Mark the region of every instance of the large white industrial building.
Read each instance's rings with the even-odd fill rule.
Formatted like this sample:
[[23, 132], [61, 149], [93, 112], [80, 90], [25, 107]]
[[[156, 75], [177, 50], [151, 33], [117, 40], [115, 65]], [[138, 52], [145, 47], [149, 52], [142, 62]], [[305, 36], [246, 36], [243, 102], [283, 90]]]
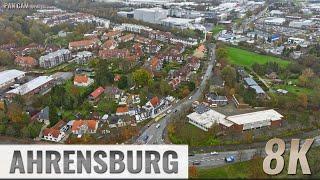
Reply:
[[168, 10], [167, 10], [160, 8], [149, 8], [151, 9], [145, 8], [141, 8], [139, 9], [135, 9], [134, 12], [134, 19], [139, 20], [150, 23], [156, 24], [160, 24], [160, 21], [166, 18], [167, 18], [168, 14]]
[[26, 72], [25, 74], [25, 72], [14, 69], [10, 70], [7, 70], [0, 72], [0, 89], [3, 88], [7, 87], [11, 85], [17, 81], [18, 80], [24, 77], [25, 77]]

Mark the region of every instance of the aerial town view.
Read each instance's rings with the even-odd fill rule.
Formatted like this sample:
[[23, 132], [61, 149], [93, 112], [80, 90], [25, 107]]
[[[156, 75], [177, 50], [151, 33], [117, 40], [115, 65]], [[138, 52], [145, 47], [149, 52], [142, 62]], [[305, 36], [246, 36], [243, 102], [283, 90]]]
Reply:
[[[217, 178], [319, 178], [320, 174], [320, 7], [320, 0], [115, 0], [7, 0], [0, 3], [0, 144], [71, 145], [79, 144], [94, 145], [188, 145], [188, 177], [192, 179]], [[287, 175], [289, 153], [283, 155], [285, 163], [284, 170], [275, 177], [264, 172], [263, 161], [266, 156], [265, 145], [271, 138], [281, 138], [290, 146], [291, 139], [314, 139], [311, 150], [307, 154], [311, 175], [306, 175], [298, 170], [296, 175]]]

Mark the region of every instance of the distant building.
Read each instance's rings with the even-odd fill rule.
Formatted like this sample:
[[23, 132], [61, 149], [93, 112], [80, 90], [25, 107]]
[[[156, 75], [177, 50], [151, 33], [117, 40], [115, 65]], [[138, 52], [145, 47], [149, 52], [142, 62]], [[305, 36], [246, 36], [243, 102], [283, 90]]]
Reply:
[[161, 20], [161, 24], [164, 26], [170, 27], [173, 28], [185, 29], [189, 27], [190, 27], [191, 23], [194, 22], [194, 19], [188, 19], [180, 18], [176, 18], [168, 17], [168, 18]]
[[265, 97], [266, 95], [265, 91], [256, 83], [256, 81], [251, 78], [247, 77], [249, 78], [244, 78], [244, 79], [246, 86], [247, 87], [252, 89], [255, 90], [256, 93], [258, 97]]
[[69, 44], [69, 50], [73, 51], [86, 50], [92, 49], [98, 46], [99, 44], [99, 40], [95, 38], [93, 39], [84, 40], [71, 42]]
[[116, 115], [118, 116], [127, 115], [129, 114], [129, 111], [128, 106], [119, 106], [116, 111]]
[[167, 18], [168, 12], [169, 11], [161, 8], [142, 8], [140, 9], [135, 9], [134, 12], [134, 19], [139, 20], [150, 23], [156, 24], [160, 24], [160, 21], [163, 19]]
[[86, 64], [89, 60], [90, 59], [93, 57], [93, 53], [89, 51], [80, 51], [82, 52], [78, 52], [76, 55], [75, 62], [78, 64]]
[[270, 17], [269, 17], [265, 19], [264, 22], [266, 24], [275, 25], [279, 25], [279, 26], [284, 24], [286, 21], [286, 19], [284, 18]]
[[63, 63], [71, 59], [71, 52], [69, 50], [65, 49], [60, 49], [60, 50], [53, 52], [39, 58], [39, 63], [40, 67], [45, 68], [51, 68], [58, 65]]

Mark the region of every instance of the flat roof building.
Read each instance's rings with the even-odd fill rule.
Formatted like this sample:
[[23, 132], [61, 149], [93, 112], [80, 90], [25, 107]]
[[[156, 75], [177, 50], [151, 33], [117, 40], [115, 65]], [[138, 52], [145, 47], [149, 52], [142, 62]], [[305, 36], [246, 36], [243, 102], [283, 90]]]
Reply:
[[53, 79], [52, 77], [46, 76], [40, 76], [18, 87], [7, 92], [6, 94], [10, 96], [11, 95], [26, 95], [32, 93], [38, 93], [46, 87], [46, 85], [50, 83]]
[[163, 19], [167, 18], [168, 12], [169, 11], [161, 8], [142, 8], [140, 9], [135, 9], [134, 12], [134, 19], [155, 24], [160, 24], [160, 21]]
[[269, 17], [265, 19], [264, 22], [265, 24], [278, 25], [282, 25], [287, 21], [285, 20], [287, 19], [283, 18]]
[[178, 18], [168, 17], [168, 18], [161, 20], [161, 24], [165, 26], [175, 28], [179, 28], [183, 29], [184, 28], [188, 28], [192, 22], [196, 21], [193, 19]]
[[0, 72], [0, 88], [3, 88], [11, 85], [18, 80], [24, 77], [25, 77], [26, 72], [25, 74], [25, 72], [14, 69], [10, 69], [12, 70], [7, 70]]
[[272, 109], [254, 112], [250, 113], [246, 113], [232, 116], [227, 116], [214, 110], [210, 109], [208, 111], [202, 112], [197, 111], [190, 114], [187, 117], [190, 123], [207, 132], [214, 124], [219, 124], [222, 130], [234, 130], [240, 132], [247, 130], [259, 128], [267, 126], [281, 126], [283, 117], [280, 113]]

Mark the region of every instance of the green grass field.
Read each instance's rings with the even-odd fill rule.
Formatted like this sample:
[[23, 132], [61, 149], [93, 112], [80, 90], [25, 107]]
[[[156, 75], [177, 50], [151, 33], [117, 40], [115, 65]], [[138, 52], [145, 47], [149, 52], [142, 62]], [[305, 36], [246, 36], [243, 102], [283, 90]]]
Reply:
[[248, 67], [246, 68], [251, 68], [252, 64], [256, 63], [263, 64], [267, 63], [268, 62], [277, 62], [281, 67], [285, 67], [289, 65], [291, 63], [290, 62], [279, 58], [270, 56], [262, 55], [252, 52], [244, 50], [237, 48], [232, 47], [228, 47], [228, 59], [230, 63], [238, 65]]
[[215, 35], [219, 33], [221, 31], [225, 29], [225, 26], [223, 25], [216, 25], [218, 26], [214, 26], [214, 27], [211, 31], [213, 35]]

